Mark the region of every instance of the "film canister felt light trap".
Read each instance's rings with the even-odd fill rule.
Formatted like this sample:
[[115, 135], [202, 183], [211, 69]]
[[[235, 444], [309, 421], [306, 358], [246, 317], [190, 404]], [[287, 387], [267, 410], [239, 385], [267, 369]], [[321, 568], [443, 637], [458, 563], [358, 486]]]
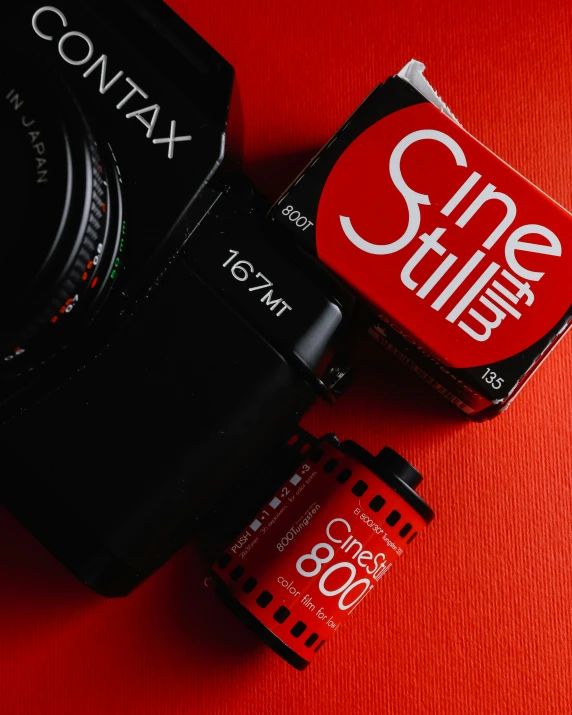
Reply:
[[300, 453], [300, 465], [236, 538], [214, 567], [217, 592], [224, 602], [276, 652], [299, 670], [305, 668], [341, 624], [389, 571], [398, 558], [433, 518], [433, 512], [415, 491], [423, 477], [404, 459], [387, 446], [375, 457], [354, 442], [339, 443], [332, 435], [312, 445], [299, 436], [294, 446]]

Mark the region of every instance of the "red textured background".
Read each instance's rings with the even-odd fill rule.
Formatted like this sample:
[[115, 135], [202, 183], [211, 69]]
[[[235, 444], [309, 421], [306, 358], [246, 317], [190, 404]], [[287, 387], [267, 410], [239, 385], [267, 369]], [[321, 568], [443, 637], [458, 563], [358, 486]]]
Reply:
[[[362, 348], [362, 367], [355, 384], [334, 410], [321, 403], [304, 424], [317, 433], [333, 430], [374, 450], [387, 443], [407, 456], [426, 475], [422, 491], [439, 518], [412, 547], [375, 594], [365, 601], [304, 674], [297, 673], [262, 646], [204, 589], [202, 567], [191, 545], [127, 600], [109, 602], [87, 592], [5, 512], [0, 510], [0, 714], [7, 715], [128, 715], [132, 713], [182, 715], [358, 714], [363, 715], [568, 715], [572, 710], [572, 336], [567, 336], [507, 413], [484, 425], [469, 424], [436, 395], [371, 345]], [[427, 63], [429, 78], [468, 130], [566, 207], [572, 209], [572, 9], [567, 2], [416, 0], [259, 0], [191, 2], [172, 0], [173, 6], [237, 67], [246, 121], [246, 167], [259, 184], [276, 195], [375, 84], [397, 70], [412, 56]]]

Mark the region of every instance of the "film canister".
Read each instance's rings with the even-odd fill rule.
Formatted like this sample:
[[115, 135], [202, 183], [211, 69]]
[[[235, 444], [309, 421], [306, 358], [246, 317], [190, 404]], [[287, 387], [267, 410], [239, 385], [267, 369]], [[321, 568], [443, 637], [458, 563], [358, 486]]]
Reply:
[[216, 592], [226, 605], [281, 657], [298, 669], [304, 669], [330, 636], [390, 569], [397, 558], [435, 516], [415, 490], [423, 478], [415, 468], [388, 446], [375, 457], [353, 441], [339, 443], [335, 437], [329, 436], [319, 441], [297, 445], [300, 455], [299, 466], [228, 548], [213, 568]]

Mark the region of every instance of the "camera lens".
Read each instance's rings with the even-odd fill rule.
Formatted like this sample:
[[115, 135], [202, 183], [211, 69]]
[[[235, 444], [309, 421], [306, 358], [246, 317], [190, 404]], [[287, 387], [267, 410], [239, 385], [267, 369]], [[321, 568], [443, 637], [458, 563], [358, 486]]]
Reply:
[[3, 130], [0, 139], [0, 150], [4, 165], [4, 200], [5, 204], [3, 234], [0, 244], [0, 304], [4, 308], [0, 328], [0, 360], [4, 371], [30, 369], [66, 345], [79, 325], [88, 323], [115, 280], [121, 263], [125, 228], [123, 220], [119, 175], [111, 149], [97, 142], [80, 107], [69, 90], [55, 75], [22, 57], [2, 73], [0, 114]]

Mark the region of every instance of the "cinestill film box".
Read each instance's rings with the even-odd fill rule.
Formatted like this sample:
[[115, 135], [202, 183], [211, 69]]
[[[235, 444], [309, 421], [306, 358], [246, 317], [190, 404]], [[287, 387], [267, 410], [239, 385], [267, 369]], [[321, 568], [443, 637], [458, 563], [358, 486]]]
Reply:
[[505, 409], [571, 324], [572, 316], [570, 283], [572, 272], [572, 215], [466, 132], [423, 75], [424, 66], [413, 59], [396, 75], [377, 86], [272, 208], [271, 218], [295, 236], [302, 246], [344, 279], [371, 306], [366, 318], [369, 333], [386, 349], [472, 419], [480, 421], [494, 416]]

